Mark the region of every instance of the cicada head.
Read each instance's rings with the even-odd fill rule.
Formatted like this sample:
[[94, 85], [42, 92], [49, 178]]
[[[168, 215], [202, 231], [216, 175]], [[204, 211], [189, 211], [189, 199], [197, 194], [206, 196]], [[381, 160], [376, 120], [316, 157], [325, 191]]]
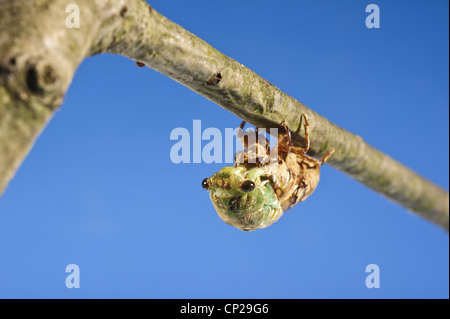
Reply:
[[248, 169], [246, 164], [241, 164], [236, 167], [225, 167], [211, 177], [203, 179], [202, 187], [210, 192], [210, 198], [218, 214], [225, 222], [242, 230], [248, 231], [264, 227], [266, 227], [269, 206], [277, 204], [272, 188], [265, 178], [261, 169], [257, 168]]

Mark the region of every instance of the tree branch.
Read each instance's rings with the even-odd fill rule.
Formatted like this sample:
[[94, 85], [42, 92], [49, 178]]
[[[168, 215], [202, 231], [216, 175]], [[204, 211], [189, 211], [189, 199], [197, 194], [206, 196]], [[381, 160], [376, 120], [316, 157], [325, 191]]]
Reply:
[[334, 147], [336, 151], [327, 163], [421, 216], [449, 230], [449, 193], [445, 191], [364, 142], [362, 138], [337, 126], [308, 108], [241, 64], [216, 50], [205, 42], [159, 14], [142, 0], [92, 0], [76, 1], [80, 8], [81, 26], [78, 30], [65, 27], [67, 0], [0, 0], [0, 193], [2, 192], [39, 134], [60, 104], [78, 65], [85, 57], [105, 52], [119, 54], [141, 62], [179, 82], [254, 125], [260, 127], [279, 127], [280, 121], [285, 120], [292, 131], [295, 142], [301, 146], [300, 114], [305, 113], [310, 117], [311, 145], [310, 154], [319, 157]]

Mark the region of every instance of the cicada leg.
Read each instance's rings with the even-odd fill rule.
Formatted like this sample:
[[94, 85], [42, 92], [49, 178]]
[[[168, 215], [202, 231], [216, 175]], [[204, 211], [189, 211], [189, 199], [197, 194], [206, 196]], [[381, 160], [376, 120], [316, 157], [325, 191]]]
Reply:
[[261, 140], [265, 141], [265, 144], [263, 145], [265, 148], [265, 155], [269, 155], [270, 153], [270, 144], [268, 140], [263, 134], [259, 134], [259, 128], [256, 128], [255, 132], [256, 132], [257, 139], [257, 143], [260, 144], [261, 144], [260, 141]]
[[[309, 128], [309, 123], [308, 118], [306, 114], [302, 114], [302, 118], [304, 119], [304, 132], [305, 130], [304, 137], [304, 142], [305, 146], [303, 148], [301, 147], [297, 147], [293, 145], [291, 145], [290, 150], [290, 152], [300, 155], [305, 155], [308, 151], [310, 147]], [[284, 122], [283, 122], [285, 129], [287, 129]]]
[[305, 143], [305, 147], [303, 148], [305, 153], [307, 153], [310, 147], [309, 129], [309, 121], [307, 115], [303, 113], [302, 116], [305, 121], [304, 126], [305, 134], [304, 139]]
[[284, 121], [280, 124], [282, 125], [284, 130], [282, 134], [280, 134], [281, 136], [282, 142], [281, 146], [282, 145], [287, 148], [288, 148], [292, 147], [291, 134], [289, 129], [285, 121]]
[[279, 133], [278, 136], [278, 142], [276, 146], [278, 154], [282, 156], [283, 159], [289, 152], [290, 152], [292, 147], [291, 136], [290, 132], [284, 120], [281, 124], [282, 127], [283, 125], [283, 132]]
[[305, 155], [309, 149], [310, 142], [309, 135], [309, 124], [307, 116], [304, 114], [302, 115], [305, 120], [304, 128], [305, 126], [305, 147], [303, 148], [295, 146], [292, 143], [290, 130], [287, 126], [284, 120], [281, 124], [283, 127], [283, 132], [279, 134], [279, 138], [277, 147], [279, 152], [284, 153], [285, 156], [290, 152], [300, 155]]
[[243, 146], [244, 150], [248, 148], [248, 135], [247, 135], [243, 133], [243, 129], [246, 123], [246, 121], [243, 121], [240, 125], [237, 132], [237, 137]]
[[232, 167], [235, 167], [239, 164], [248, 162], [248, 157], [247, 152], [243, 151], [239, 151], [235, 153], [234, 160], [234, 166]]
[[[235, 165], [239, 163], [251, 163], [258, 164], [258, 166], [264, 165], [267, 162], [268, 156], [270, 153], [270, 146], [269, 142], [263, 134], [259, 134], [258, 127], [254, 133], [249, 133], [256, 135], [249, 138], [249, 134], [244, 133], [243, 129], [246, 123], [244, 120], [240, 125], [237, 132], [237, 137], [242, 144], [244, 149], [242, 152], [236, 153], [235, 158]], [[264, 141], [261, 144], [260, 141]]]
[[270, 144], [268, 140], [264, 134], [259, 134], [259, 128], [256, 128], [255, 133], [256, 131], [257, 142], [255, 146], [256, 146], [256, 154], [258, 162], [258, 166], [262, 166], [268, 164], [270, 161]]
[[[302, 114], [305, 123], [304, 124], [305, 135], [304, 138], [305, 147], [303, 148], [292, 146], [291, 147], [290, 151], [293, 153], [300, 155], [305, 155], [308, 151], [310, 147], [309, 128], [309, 122], [308, 118], [306, 114]], [[332, 150], [325, 154], [320, 161], [317, 161], [318, 164], [322, 166], [332, 155], [335, 151], [333, 148]]]
[[326, 161], [330, 158], [335, 151], [334, 147], [333, 149], [329, 151], [329, 152], [324, 155], [319, 163], [320, 165], [324, 165]]

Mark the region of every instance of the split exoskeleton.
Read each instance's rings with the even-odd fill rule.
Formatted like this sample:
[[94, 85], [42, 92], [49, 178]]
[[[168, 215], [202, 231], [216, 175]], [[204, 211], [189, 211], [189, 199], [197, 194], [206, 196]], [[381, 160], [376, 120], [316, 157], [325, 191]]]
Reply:
[[279, 219], [286, 210], [290, 209], [313, 193], [319, 181], [320, 173], [320, 168], [332, 154], [334, 149], [324, 155], [321, 160], [317, 160], [307, 155], [310, 142], [308, 117], [303, 113], [305, 133], [305, 145], [303, 148], [292, 145], [290, 132], [284, 121], [281, 123], [283, 130], [278, 136], [278, 142], [272, 153], [267, 138], [255, 131], [257, 138], [252, 139], [242, 131], [246, 122], [242, 122], [236, 135], [243, 145], [243, 151], [236, 153], [234, 167], [225, 167], [211, 177], [203, 179], [202, 186], [209, 191], [212, 202], [218, 214], [225, 222], [242, 230], [249, 231], [267, 227]]

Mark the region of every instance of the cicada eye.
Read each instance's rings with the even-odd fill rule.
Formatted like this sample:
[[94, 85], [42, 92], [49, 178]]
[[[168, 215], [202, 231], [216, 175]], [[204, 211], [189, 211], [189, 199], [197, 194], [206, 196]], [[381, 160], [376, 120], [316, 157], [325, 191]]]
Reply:
[[204, 189], [208, 190], [209, 188], [208, 182], [208, 178], [206, 178], [202, 181], [202, 185], [203, 189]]
[[242, 191], [246, 192], [250, 192], [254, 190], [255, 186], [255, 184], [254, 182], [250, 180], [247, 180], [243, 182], [241, 186]]

